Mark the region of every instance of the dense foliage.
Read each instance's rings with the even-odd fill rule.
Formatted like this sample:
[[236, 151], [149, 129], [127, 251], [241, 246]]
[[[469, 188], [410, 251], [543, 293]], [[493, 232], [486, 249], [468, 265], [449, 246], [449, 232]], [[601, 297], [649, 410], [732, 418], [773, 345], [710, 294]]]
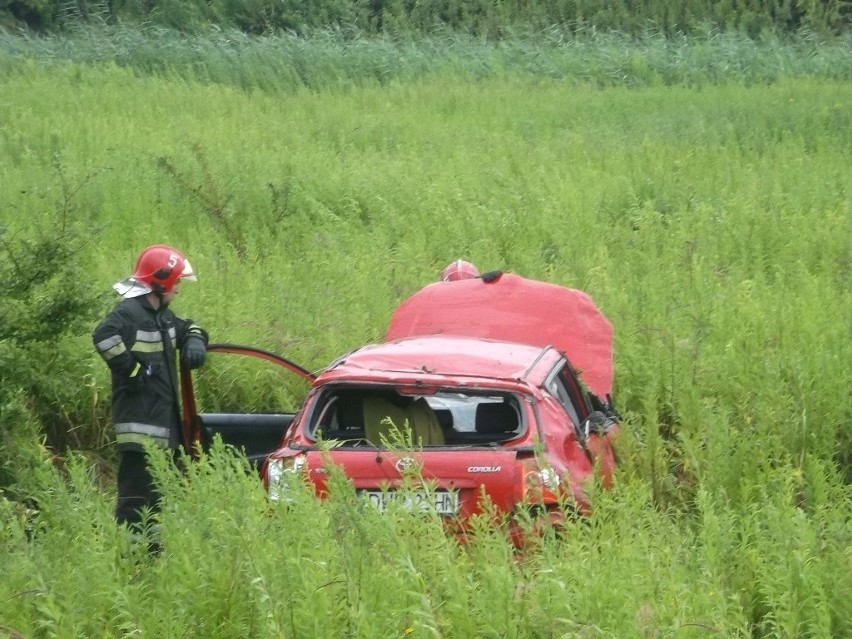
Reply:
[[764, 32], [784, 33], [801, 29], [829, 33], [848, 29], [852, 8], [845, 0], [761, 0], [710, 2], [698, 0], [615, 0], [604, 2], [597, 0], [433, 0], [426, 2], [411, 0], [238, 0], [5, 0], [0, 5], [0, 24], [23, 24], [31, 28], [56, 30], [84, 23], [113, 23], [126, 21], [167, 26], [188, 32], [212, 24], [258, 34], [285, 30], [302, 33], [321, 28], [331, 28], [352, 33], [430, 33], [439, 28], [481, 36], [501, 37], [518, 28], [540, 30], [557, 26], [569, 31], [614, 30], [637, 35], [649, 31], [670, 34], [704, 32], [708, 30], [738, 30], [754, 35]]
[[556, 536], [549, 534], [524, 554], [514, 554], [497, 528], [483, 517], [467, 547], [446, 536], [436, 516], [415, 517], [395, 509], [383, 515], [362, 506], [337, 473], [332, 478], [337, 497], [320, 504], [305, 490], [294, 493], [290, 504], [269, 504], [257, 480], [246, 472], [245, 463], [219, 448], [179, 478], [158, 456], [158, 475], [167, 500], [161, 521], [164, 552], [152, 558], [112, 523], [110, 500], [91, 482], [86, 464], [73, 458], [63, 478], [48, 466], [39, 470], [42, 499], [38, 516], [28, 519], [0, 499], [0, 617], [9, 636], [102, 637], [148, 636], [211, 639], [286, 637], [316, 639], [393, 637], [403, 639], [501, 637], [516, 639], [570, 638], [643, 639], [655, 637], [767, 639], [781, 637], [848, 638], [851, 625], [848, 509], [852, 503], [829, 477], [811, 477], [821, 495], [804, 511], [796, 502], [797, 479], [792, 473], [763, 469], [760, 483], [752, 483], [749, 508], [733, 508], [709, 486], [696, 495], [694, 514], [688, 518], [653, 508], [642, 482], [624, 478], [616, 495], [601, 495], [591, 519]]
[[775, 83], [782, 79], [813, 78], [852, 81], [852, 36], [824, 39], [808, 36], [786, 39], [768, 35], [757, 40], [735, 33], [718, 33], [697, 37], [649, 35], [633, 39], [620, 34], [600, 33], [573, 38], [559, 31], [538, 33], [497, 42], [481, 40], [465, 35], [448, 33], [421, 37], [343, 37], [327, 30], [305, 38], [289, 34], [254, 36], [232, 31], [189, 36], [169, 29], [118, 28], [77, 30], [60, 36], [20, 36], [0, 32], [0, 73], [20, 74], [23, 59], [61, 66], [69, 61], [90, 65], [113, 64], [131, 69], [137, 74], [163, 76], [191, 83], [218, 84], [265, 93], [289, 93], [303, 89], [321, 91], [415, 82], [446, 76], [477, 82], [491, 78], [515, 77], [565, 81], [598, 87], [704, 86], [735, 82], [750, 85]]
[[91, 385], [88, 360], [80, 357], [80, 337], [89, 330], [88, 324], [94, 317], [96, 296], [82, 267], [81, 253], [88, 249], [82, 227], [75, 218], [74, 194], [79, 185], [68, 185], [59, 169], [57, 181], [61, 187], [56, 213], [12, 229], [0, 223], [0, 279], [4, 284], [0, 291], [0, 485], [16, 492], [29, 486], [32, 471], [41, 461], [36, 443], [43, 441], [54, 451], [60, 451], [69, 445], [95, 452], [100, 448], [101, 427], [91, 431], [77, 421], [80, 414], [75, 405], [80, 399], [80, 386]]

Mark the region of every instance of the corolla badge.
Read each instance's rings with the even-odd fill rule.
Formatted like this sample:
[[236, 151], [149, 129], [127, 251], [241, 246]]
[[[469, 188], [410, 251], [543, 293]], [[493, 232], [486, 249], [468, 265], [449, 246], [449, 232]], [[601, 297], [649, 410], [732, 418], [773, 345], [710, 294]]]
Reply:
[[416, 465], [416, 461], [412, 458], [405, 457], [398, 460], [395, 465], [396, 469], [401, 473], [412, 470]]
[[501, 466], [471, 466], [466, 470], [470, 473], [499, 473], [501, 470]]

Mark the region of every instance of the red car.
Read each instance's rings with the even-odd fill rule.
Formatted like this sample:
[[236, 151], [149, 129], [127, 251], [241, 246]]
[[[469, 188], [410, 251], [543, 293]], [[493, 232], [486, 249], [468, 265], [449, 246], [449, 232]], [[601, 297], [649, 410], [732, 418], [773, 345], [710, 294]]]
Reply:
[[[520, 509], [560, 521], [567, 501], [579, 512], [588, 512], [587, 486], [597, 474], [605, 487], [610, 485], [616, 462], [613, 443], [620, 429], [612, 402], [612, 327], [588, 295], [580, 291], [497, 272], [480, 278], [431, 284], [413, 295], [395, 310], [384, 342], [365, 346], [339, 358], [316, 377], [288, 361], [258, 350], [252, 353], [276, 361], [309, 379], [311, 388], [297, 414], [244, 415], [196, 413], [190, 384], [184, 384], [187, 436], [207, 445], [218, 432], [226, 442], [243, 448], [259, 465], [271, 499], [286, 498], [287, 479], [298, 475], [312, 484], [319, 495], [327, 494], [329, 462], [342, 469], [360, 494], [381, 509], [398, 498], [407, 509], [433, 509], [463, 530], [467, 519], [487, 508], [511, 515]], [[211, 351], [249, 352], [253, 349], [221, 345]]]

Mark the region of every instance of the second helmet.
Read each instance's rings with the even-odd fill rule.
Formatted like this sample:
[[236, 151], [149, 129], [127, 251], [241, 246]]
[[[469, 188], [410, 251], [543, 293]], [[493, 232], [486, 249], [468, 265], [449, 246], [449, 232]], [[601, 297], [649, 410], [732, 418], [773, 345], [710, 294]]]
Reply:
[[455, 281], [465, 279], [472, 279], [480, 276], [480, 272], [472, 263], [462, 260], [456, 260], [447, 266], [442, 273], [442, 282]]

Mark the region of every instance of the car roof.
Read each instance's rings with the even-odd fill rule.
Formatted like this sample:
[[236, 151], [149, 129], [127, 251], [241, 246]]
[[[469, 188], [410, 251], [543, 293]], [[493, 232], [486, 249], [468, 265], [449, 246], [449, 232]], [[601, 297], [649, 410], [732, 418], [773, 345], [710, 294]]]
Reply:
[[455, 336], [423, 336], [364, 346], [339, 359], [320, 376], [319, 382], [351, 380], [375, 382], [482, 385], [488, 380], [507, 380], [537, 385], [541, 383], [563, 357], [557, 350], [523, 344]]
[[433, 283], [410, 296], [394, 312], [386, 336], [387, 340], [426, 335], [454, 335], [521, 343], [537, 347], [551, 346], [565, 354], [592, 392], [602, 398], [611, 393], [613, 382], [613, 327], [588, 294], [578, 290], [509, 274], [498, 274], [492, 276], [449, 282]]

